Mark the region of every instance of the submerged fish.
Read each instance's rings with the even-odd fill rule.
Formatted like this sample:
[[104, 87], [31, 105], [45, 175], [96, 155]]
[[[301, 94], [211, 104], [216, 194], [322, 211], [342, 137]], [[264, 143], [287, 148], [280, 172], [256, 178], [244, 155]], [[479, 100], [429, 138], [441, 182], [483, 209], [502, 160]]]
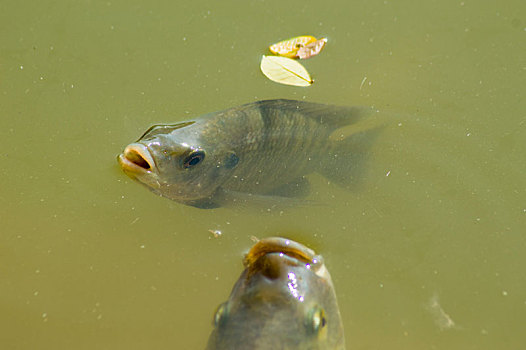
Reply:
[[265, 100], [204, 115], [195, 119], [170, 125], [155, 125], [148, 129], [138, 141], [127, 146], [118, 159], [121, 167], [128, 175], [142, 183], [159, 195], [189, 205], [202, 208], [219, 207], [229, 201], [256, 196], [290, 197], [303, 193], [306, 182], [304, 176], [313, 172], [318, 172], [329, 178], [343, 175], [349, 167], [350, 143], [333, 136], [336, 131], [356, 122], [360, 118], [370, 113], [372, 109], [360, 107], [345, 107], [289, 100]]
[[258, 242], [251, 248], [244, 261], [245, 269], [236, 283], [228, 300], [219, 307], [214, 317], [214, 328], [208, 340], [207, 350], [246, 350], [284, 349], [293, 350], [345, 350], [344, 333], [336, 298], [330, 275], [323, 262], [322, 258], [313, 251], [299, 243], [282, 238], [266, 238]]

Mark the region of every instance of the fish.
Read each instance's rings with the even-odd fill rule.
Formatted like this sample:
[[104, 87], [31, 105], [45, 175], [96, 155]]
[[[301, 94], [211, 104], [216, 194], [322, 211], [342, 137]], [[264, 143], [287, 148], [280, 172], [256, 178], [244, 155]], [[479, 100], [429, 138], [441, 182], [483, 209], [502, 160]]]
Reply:
[[279, 349], [298, 350], [345, 350], [344, 330], [333, 284], [328, 270], [323, 261], [323, 257], [302, 244], [283, 237], [270, 237], [259, 240], [250, 250], [244, 259], [244, 270], [235, 284], [228, 300], [219, 306], [213, 317], [213, 329], [209, 337], [206, 350], [238, 350], [242, 349], [261, 350]]
[[337, 176], [349, 177], [352, 143], [339, 138], [339, 129], [345, 129], [371, 113], [372, 108], [339, 106], [301, 101], [279, 99], [259, 101], [217, 112], [209, 113], [193, 119], [172, 124], [153, 125], [135, 142], [128, 145], [118, 157], [118, 161], [123, 171], [133, 179], [138, 181], [160, 196], [188, 205], [204, 209], [217, 208], [237, 201], [241, 202], [251, 198], [299, 198], [309, 193], [306, 175], [317, 172], [338, 183]]

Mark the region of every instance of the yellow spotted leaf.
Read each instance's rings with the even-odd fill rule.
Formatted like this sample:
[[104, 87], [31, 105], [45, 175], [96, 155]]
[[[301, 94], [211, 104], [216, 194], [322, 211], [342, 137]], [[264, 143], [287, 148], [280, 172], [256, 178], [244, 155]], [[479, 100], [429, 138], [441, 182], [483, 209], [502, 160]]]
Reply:
[[281, 56], [288, 57], [292, 57], [290, 58], [296, 57], [297, 53], [300, 48], [317, 41], [317, 39], [312, 36], [299, 36], [279, 42], [270, 46], [269, 49], [272, 53]]
[[262, 56], [261, 64], [260, 68], [264, 75], [271, 80], [283, 84], [297, 86], [310, 86], [313, 82], [307, 70], [298, 62], [290, 58], [277, 56]]
[[318, 54], [322, 51], [324, 47], [327, 42], [327, 38], [322, 38], [322, 39], [309, 43], [306, 45], [299, 48], [297, 52], [296, 56], [301, 59], [305, 59], [309, 58]]

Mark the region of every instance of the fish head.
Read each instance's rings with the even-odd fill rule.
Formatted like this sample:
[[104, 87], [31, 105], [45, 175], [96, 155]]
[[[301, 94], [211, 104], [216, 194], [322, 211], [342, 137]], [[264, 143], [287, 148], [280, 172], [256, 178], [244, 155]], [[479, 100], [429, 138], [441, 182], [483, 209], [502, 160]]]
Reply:
[[190, 202], [210, 198], [237, 164], [237, 158], [235, 153], [217, 149], [208, 144], [201, 139], [198, 123], [191, 121], [170, 125], [156, 125], [152, 127], [137, 141], [127, 146], [123, 152], [118, 157], [118, 161], [122, 169], [127, 175], [145, 185], [151, 190], [159, 195], [180, 202]]
[[257, 242], [245, 258], [245, 269], [234, 287], [229, 299], [218, 308], [214, 317], [215, 328], [209, 339], [208, 350], [231, 349], [300, 349], [304, 350], [315, 349], [344, 349], [343, 328], [330, 275], [321, 257], [305, 246], [285, 238], [267, 238]]

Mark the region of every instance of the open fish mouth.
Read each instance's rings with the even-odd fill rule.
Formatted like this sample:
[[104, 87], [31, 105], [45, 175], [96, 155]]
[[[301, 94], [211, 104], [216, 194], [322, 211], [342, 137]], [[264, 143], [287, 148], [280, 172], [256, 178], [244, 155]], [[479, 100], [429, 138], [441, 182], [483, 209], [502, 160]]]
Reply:
[[118, 156], [118, 160], [121, 167], [125, 172], [135, 174], [142, 174], [152, 172], [155, 168], [155, 164], [154, 160], [151, 155], [146, 146], [138, 143], [128, 145], [125, 149], [124, 152]]
[[258, 241], [250, 250], [246, 255], [244, 259], [244, 265], [249, 270], [249, 274], [260, 273], [271, 279], [275, 279], [280, 276], [284, 267], [289, 266], [304, 266], [321, 277], [325, 278], [326, 269], [325, 269], [322, 257], [309, 248], [299, 243], [285, 238], [277, 237], [270, 237]]

